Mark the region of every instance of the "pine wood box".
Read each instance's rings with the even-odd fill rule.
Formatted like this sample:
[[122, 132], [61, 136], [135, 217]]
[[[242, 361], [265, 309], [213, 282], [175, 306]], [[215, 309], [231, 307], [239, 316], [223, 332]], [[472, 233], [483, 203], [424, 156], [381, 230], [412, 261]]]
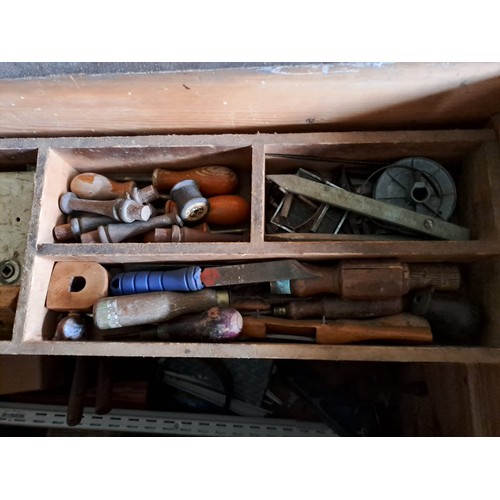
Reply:
[[[48, 139], [41, 141], [38, 149], [34, 200], [23, 281], [12, 341], [8, 346], [7, 352], [87, 355], [274, 358], [403, 360], [496, 361], [500, 351], [495, 347], [499, 322], [494, 291], [499, 287], [496, 256], [500, 255], [498, 198], [500, 150], [493, 129], [402, 131], [278, 134], [163, 136]], [[483, 347], [346, 345], [340, 346], [258, 343], [251, 342], [227, 344], [145, 342], [70, 342], [47, 340], [54, 328], [55, 314], [45, 308], [47, 288], [54, 261], [95, 261], [103, 264], [138, 263], [198, 263], [254, 261], [281, 258], [296, 258], [306, 261], [332, 261], [347, 258], [396, 257], [406, 262], [455, 262], [467, 265], [468, 286], [480, 295], [488, 316]], [[295, 173], [298, 163], [275, 158], [267, 153], [301, 154], [311, 156], [390, 161], [409, 156], [425, 156], [440, 162], [456, 177], [459, 204], [458, 211], [460, 223], [471, 229], [471, 241], [394, 241], [284, 242], [266, 241], [265, 220], [265, 175], [269, 173]], [[240, 193], [251, 202], [250, 240], [246, 242], [224, 243], [136, 243], [102, 244], [55, 243], [52, 232], [55, 225], [64, 222], [58, 204], [59, 196], [68, 190], [70, 180], [79, 172], [92, 172], [148, 175], [158, 166], [173, 169], [186, 169], [207, 164], [227, 165], [233, 167], [240, 178]]]

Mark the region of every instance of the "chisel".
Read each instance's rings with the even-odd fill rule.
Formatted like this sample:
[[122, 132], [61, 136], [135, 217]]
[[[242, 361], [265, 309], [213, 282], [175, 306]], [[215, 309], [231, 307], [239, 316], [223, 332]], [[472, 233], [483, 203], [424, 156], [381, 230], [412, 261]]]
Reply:
[[455, 265], [441, 264], [406, 264], [393, 259], [342, 260], [333, 266], [314, 266], [301, 263], [294, 259], [201, 268], [197, 265], [173, 271], [138, 271], [116, 274], [110, 282], [110, 295], [123, 295], [161, 291], [196, 291], [212, 287], [271, 282], [271, 291], [276, 294], [284, 294], [305, 297], [326, 293], [333, 293], [347, 299], [361, 300], [382, 299], [400, 297], [412, 290], [426, 288], [431, 286], [440, 291], [455, 291], [459, 289], [461, 281], [460, 269]]
[[198, 266], [193, 266], [171, 271], [135, 271], [117, 274], [111, 279], [110, 290], [110, 295], [123, 295], [163, 291], [183, 292], [188, 291], [198, 291], [206, 288], [221, 286], [267, 282], [281, 280], [316, 278], [318, 277], [317, 271], [311, 271], [297, 261], [292, 259], [272, 261], [202, 268]]

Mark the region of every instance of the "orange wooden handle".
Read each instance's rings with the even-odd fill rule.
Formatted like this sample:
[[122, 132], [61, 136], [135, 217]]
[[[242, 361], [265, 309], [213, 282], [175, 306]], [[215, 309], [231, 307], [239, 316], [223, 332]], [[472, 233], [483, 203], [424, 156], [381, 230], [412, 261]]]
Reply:
[[403, 313], [396, 315], [370, 320], [336, 320], [324, 324], [316, 320], [290, 320], [282, 318], [268, 317], [244, 317], [242, 335], [254, 338], [265, 338], [267, 333], [281, 333], [291, 335], [316, 336], [316, 343], [323, 344], [346, 344], [365, 341], [392, 341], [408, 343], [432, 343], [432, 333], [429, 323], [423, 318], [409, 314]]
[[205, 220], [208, 224], [221, 225], [227, 225], [227, 226], [243, 224], [249, 221], [250, 215], [250, 203], [242, 197], [237, 195], [220, 195], [208, 198], [210, 208]]
[[177, 171], [167, 170], [159, 168], [154, 171], [152, 177], [152, 183], [156, 188], [164, 190], [169, 190], [176, 184], [181, 181], [189, 179], [196, 181], [202, 195], [207, 196], [216, 196], [231, 193], [235, 191], [238, 185], [238, 179], [234, 171], [227, 167], [221, 166], [206, 166], [187, 170]]

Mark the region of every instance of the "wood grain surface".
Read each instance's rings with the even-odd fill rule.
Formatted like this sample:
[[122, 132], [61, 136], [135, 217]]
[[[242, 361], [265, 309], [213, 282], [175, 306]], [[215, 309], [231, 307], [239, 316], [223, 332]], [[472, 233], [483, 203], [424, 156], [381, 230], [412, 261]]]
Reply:
[[145, 74], [77, 75], [28, 79], [2, 80], [0, 84], [0, 137], [39, 137], [43, 136], [192, 133], [287, 131], [360, 130], [388, 128], [406, 128], [476, 124], [484, 123], [494, 114], [500, 112], [500, 63], [338, 63], [295, 67], [286, 66]]

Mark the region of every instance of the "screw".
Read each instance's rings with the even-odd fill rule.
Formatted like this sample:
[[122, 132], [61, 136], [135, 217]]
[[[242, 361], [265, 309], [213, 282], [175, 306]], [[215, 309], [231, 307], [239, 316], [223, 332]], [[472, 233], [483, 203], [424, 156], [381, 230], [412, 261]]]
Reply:
[[433, 228], [434, 223], [432, 219], [426, 219], [423, 224], [426, 229], [428, 230], [432, 230]]

